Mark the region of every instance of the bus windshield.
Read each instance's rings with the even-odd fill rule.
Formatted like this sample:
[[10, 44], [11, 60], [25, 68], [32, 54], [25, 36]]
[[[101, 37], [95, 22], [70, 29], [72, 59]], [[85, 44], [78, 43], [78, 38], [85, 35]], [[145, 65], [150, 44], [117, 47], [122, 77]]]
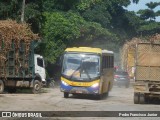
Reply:
[[67, 53], [69, 54], [65, 54], [64, 57], [63, 65], [62, 70], [62, 74], [73, 80], [86, 80], [88, 81], [93, 79], [99, 76], [100, 74], [100, 56], [93, 54], [75, 53]]

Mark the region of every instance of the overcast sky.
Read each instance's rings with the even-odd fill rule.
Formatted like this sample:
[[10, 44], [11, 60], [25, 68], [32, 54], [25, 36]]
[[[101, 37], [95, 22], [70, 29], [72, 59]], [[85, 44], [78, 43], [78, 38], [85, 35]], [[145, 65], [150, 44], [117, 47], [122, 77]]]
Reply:
[[[130, 3], [132, 4], [130, 5], [126, 8], [130, 11], [135, 11], [136, 12], [141, 9], [147, 9], [147, 6], [144, 4], [151, 2], [151, 1], [154, 2], [160, 2], [160, 0], [139, 0], [139, 3], [137, 4]], [[160, 10], [160, 6], [159, 6], [154, 9], [155, 11]], [[159, 18], [158, 16], [157, 21], [160, 21], [160, 17]]]

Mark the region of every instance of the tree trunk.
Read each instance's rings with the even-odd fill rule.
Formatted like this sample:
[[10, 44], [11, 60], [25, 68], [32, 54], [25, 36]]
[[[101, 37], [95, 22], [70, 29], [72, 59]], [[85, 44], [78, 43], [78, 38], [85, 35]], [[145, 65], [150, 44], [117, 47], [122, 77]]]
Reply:
[[21, 19], [22, 24], [24, 21], [24, 17], [25, 5], [25, 0], [23, 0], [22, 4], [22, 8]]

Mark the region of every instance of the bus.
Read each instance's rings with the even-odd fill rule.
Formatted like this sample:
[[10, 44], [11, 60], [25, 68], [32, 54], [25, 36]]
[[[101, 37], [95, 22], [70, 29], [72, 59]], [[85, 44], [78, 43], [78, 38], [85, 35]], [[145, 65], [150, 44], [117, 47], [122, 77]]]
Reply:
[[62, 62], [61, 81], [60, 89], [64, 94], [64, 98], [68, 98], [69, 94], [78, 95], [82, 94], [91, 95], [95, 95], [97, 99], [101, 99], [104, 95], [108, 95], [109, 91], [112, 89], [114, 77], [114, 55], [113, 51], [103, 50], [99, 48], [83, 47], [74, 47], [72, 48], [67, 48], [62, 58]]

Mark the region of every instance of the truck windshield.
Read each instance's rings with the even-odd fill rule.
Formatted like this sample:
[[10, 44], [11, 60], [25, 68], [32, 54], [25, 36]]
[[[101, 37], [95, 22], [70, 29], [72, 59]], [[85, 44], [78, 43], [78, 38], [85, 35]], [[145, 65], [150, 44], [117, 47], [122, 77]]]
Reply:
[[69, 54], [65, 54], [64, 57], [63, 65], [62, 70], [62, 74], [73, 80], [86, 80], [88, 81], [93, 79], [99, 76], [100, 70], [100, 57], [97, 55], [92, 54], [76, 53], [78, 54], [74, 53], [75, 54], [71, 53], [67, 53]]

